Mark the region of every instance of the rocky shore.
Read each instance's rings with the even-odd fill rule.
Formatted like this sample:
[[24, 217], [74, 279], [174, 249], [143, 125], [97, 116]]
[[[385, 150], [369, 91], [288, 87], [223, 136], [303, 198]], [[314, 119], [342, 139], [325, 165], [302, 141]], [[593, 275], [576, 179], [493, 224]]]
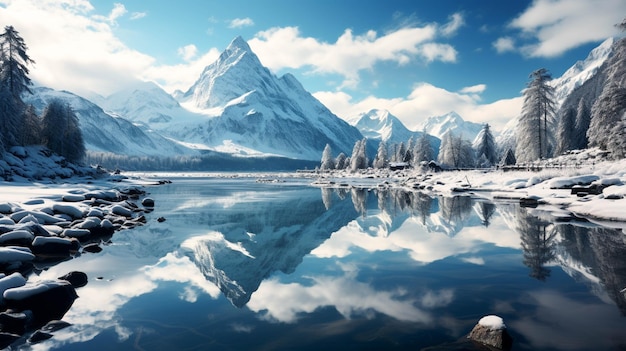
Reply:
[[77, 289], [88, 284], [88, 277], [83, 272], [69, 272], [56, 280], [38, 281], [29, 278], [51, 266], [79, 255], [100, 252], [102, 245], [106, 245], [116, 231], [143, 225], [147, 221], [145, 215], [153, 210], [154, 202], [141, 186], [129, 186], [124, 188], [104, 190], [74, 190], [50, 201], [37, 199], [22, 203], [0, 202], [0, 349], [21, 342], [35, 343], [52, 337], [53, 332], [69, 325], [61, 320], [79, 295]]

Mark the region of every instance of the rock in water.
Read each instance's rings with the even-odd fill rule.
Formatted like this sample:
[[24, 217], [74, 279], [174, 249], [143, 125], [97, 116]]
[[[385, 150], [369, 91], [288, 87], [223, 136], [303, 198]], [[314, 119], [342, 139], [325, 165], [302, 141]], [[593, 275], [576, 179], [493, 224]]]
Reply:
[[468, 338], [479, 343], [502, 350], [510, 350], [512, 346], [512, 339], [507, 330], [502, 318], [494, 315], [490, 315], [481, 318], [476, 326], [472, 330], [468, 336]]

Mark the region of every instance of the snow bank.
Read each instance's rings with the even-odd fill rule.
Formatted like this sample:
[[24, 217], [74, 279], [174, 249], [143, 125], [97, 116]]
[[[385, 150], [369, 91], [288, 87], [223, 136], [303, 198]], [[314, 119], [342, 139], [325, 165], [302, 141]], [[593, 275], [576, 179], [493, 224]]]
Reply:
[[490, 329], [491, 330], [498, 330], [505, 329], [506, 327], [501, 317], [494, 315], [489, 315], [484, 317], [483, 317], [479, 320], [478, 324]]
[[600, 179], [600, 177], [596, 175], [581, 175], [583, 176], [561, 177], [553, 178], [548, 181], [548, 187], [552, 189], [563, 189], [570, 188], [575, 185], [588, 185]]

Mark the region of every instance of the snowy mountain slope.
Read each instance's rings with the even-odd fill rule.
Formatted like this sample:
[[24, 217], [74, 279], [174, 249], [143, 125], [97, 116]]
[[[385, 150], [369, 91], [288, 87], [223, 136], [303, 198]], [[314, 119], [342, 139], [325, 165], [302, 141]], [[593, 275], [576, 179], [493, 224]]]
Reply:
[[105, 98], [101, 98], [96, 102], [106, 111], [110, 111], [127, 119], [137, 123], [142, 123], [148, 125], [153, 129], [158, 130], [166, 130], [171, 122], [181, 123], [185, 121], [191, 121], [202, 119], [202, 116], [189, 111], [180, 106], [179, 102], [153, 82], [138, 82], [138, 83], [125, 89], [115, 93]]
[[[420, 131], [415, 132], [410, 130], [396, 117], [386, 110], [373, 109], [366, 113], [362, 113], [349, 121], [353, 125], [368, 139], [376, 141], [383, 141], [388, 145], [403, 143], [406, 145], [411, 137], [415, 142], [424, 134]], [[430, 136], [430, 143], [434, 150], [438, 150], [441, 142], [437, 137]]]
[[194, 152], [156, 133], [145, 130], [122, 118], [116, 118], [106, 113], [98, 106], [88, 100], [66, 91], [57, 91], [44, 87], [34, 87], [32, 95], [26, 95], [23, 100], [28, 104], [32, 104], [40, 114], [52, 99], [59, 99], [69, 104], [78, 117], [86, 148], [90, 151], [97, 151], [136, 156], [168, 156], [184, 154], [193, 154]]
[[481, 124], [466, 121], [459, 115], [453, 111], [441, 116], [434, 116], [427, 119], [421, 129], [425, 131], [429, 134], [441, 139], [446, 132], [451, 131], [456, 135], [461, 136], [465, 139], [473, 141], [482, 128]]
[[350, 155], [354, 143], [363, 137], [358, 130], [336, 116], [302, 87], [300, 83], [290, 73], [278, 78], [264, 67], [245, 41], [237, 36], [215, 62], [205, 68], [201, 76], [181, 98], [181, 105], [191, 110], [200, 111], [213, 118], [203, 120], [196, 124], [173, 125], [169, 132], [181, 141], [204, 145], [211, 149], [224, 151], [229, 148], [254, 150], [261, 153], [279, 155], [299, 159], [318, 160], [326, 144], [330, 145], [335, 153], [343, 152]]
[[[584, 60], [577, 62], [564, 73], [561, 77], [555, 78], [551, 81], [551, 85], [555, 88], [555, 98], [558, 110], [573, 93], [576, 92], [576, 97], [570, 97], [574, 100], [580, 98], [584, 95], [588, 95], [583, 87], [585, 83], [591, 80], [600, 73], [604, 63], [613, 56], [614, 52], [615, 38], [609, 38], [592, 50]], [[515, 132], [518, 122], [518, 117], [508, 123], [496, 138], [497, 143], [502, 150], [515, 147]], [[591, 95], [597, 96], [597, 94], [595, 92]], [[596, 86], [594, 89], [598, 90]]]

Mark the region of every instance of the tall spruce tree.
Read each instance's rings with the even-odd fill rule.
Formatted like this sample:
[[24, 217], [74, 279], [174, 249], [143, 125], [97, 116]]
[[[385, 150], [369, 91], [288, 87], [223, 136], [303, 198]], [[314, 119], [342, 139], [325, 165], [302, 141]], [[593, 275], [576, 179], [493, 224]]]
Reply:
[[387, 147], [386, 143], [382, 140], [381, 140], [378, 147], [377, 153], [374, 159], [373, 164], [373, 168], [380, 169], [387, 168], [388, 166], [388, 162]]
[[322, 156], [320, 169], [323, 170], [330, 170], [335, 169], [335, 161], [333, 157], [332, 156], [332, 150], [329, 144], [326, 144], [325, 148], [324, 148]]
[[523, 162], [529, 162], [544, 158], [550, 157], [554, 146], [554, 141], [553, 134], [555, 109], [554, 88], [549, 83], [552, 77], [550, 73], [544, 67], [535, 71], [530, 74], [530, 80], [523, 92], [524, 101], [516, 135], [518, 155], [518, 161]]
[[35, 63], [26, 53], [27, 47], [23, 39], [15, 29], [11, 26], [6, 26], [4, 32], [0, 34], [0, 124], [2, 127], [0, 134], [4, 146], [7, 147], [20, 144], [22, 139], [21, 132], [24, 122], [24, 116], [25, 106], [22, 100], [21, 95], [25, 92], [30, 93], [29, 85], [31, 85], [31, 81], [28, 77], [29, 72], [27, 65]]

